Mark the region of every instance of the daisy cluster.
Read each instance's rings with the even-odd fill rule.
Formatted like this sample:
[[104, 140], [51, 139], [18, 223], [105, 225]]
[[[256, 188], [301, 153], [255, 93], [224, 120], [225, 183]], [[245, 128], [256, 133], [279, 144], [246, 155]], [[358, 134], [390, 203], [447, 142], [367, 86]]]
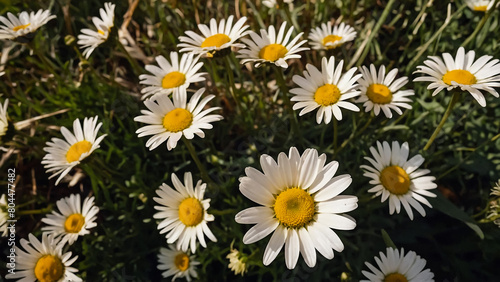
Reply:
[[[274, 68], [278, 80], [291, 65], [301, 63], [308, 54], [320, 55], [319, 65], [305, 63], [302, 73], [292, 73], [293, 87], [287, 93], [283, 91], [288, 85], [280, 85], [282, 94], [294, 118], [314, 112], [317, 125], [333, 123], [335, 128], [345, 117], [363, 108], [369, 123], [382, 113], [379, 118], [389, 120], [413, 109], [415, 90], [405, 87], [411, 79], [400, 74], [398, 69], [374, 64], [352, 67], [334, 51], [355, 47], [356, 29], [344, 22], [323, 22], [308, 32], [308, 40], [303, 39], [304, 32], [298, 32], [291, 22], [281, 21], [279, 25], [270, 25], [257, 31], [252, 30], [247, 18], [231, 15], [219, 20], [213, 18], [206, 24], [199, 24], [197, 31], [188, 30], [178, 37], [177, 50], [168, 50], [168, 56], [158, 55], [143, 67], [147, 73], [138, 74], [142, 109], [133, 120], [142, 126], [135, 131], [138, 139], [148, 136], [144, 146], [151, 151], [163, 147], [168, 155], [183, 141], [200, 172], [168, 173], [170, 180], [157, 188], [153, 200], [158, 233], [165, 237], [165, 245], [159, 248], [157, 268], [162, 272], [163, 277], [198, 279], [199, 252], [208, 252], [209, 244], [220, 244], [214, 232], [220, 211], [210, 211], [212, 191], [217, 185], [206, 172], [192, 144], [193, 138], [204, 138], [217, 122], [225, 122], [222, 107], [211, 105], [220, 103], [220, 94], [213, 91], [208, 73], [202, 71], [209, 63], [213, 68], [214, 60], [226, 60], [229, 73], [231, 60], [241, 59], [236, 67], [252, 71], [256, 68]], [[410, 220], [425, 216], [433, 207], [429, 199], [436, 197], [436, 178], [429, 169], [424, 168], [425, 158], [410, 148], [410, 143], [398, 140], [374, 140], [373, 144], [360, 149], [366, 154], [350, 174], [340, 174], [346, 169], [330, 155], [312, 146], [301, 151], [294, 145], [276, 155], [260, 154], [259, 169], [248, 165], [239, 179], [239, 192], [256, 205], [234, 212], [234, 222], [243, 225], [252, 225], [242, 238], [233, 239], [249, 245], [271, 236], [262, 252], [262, 265], [269, 266], [282, 252], [287, 269], [295, 269], [301, 258], [309, 268], [314, 268], [322, 256], [328, 260], [352, 246], [345, 244], [345, 235], [357, 228], [357, 220], [349, 214], [364, 205], [356, 196], [348, 194], [354, 189], [365, 189], [368, 195], [387, 205], [390, 216], [404, 209]], [[76, 193], [57, 201], [54, 210], [43, 218], [41, 242], [32, 233], [20, 241], [18, 272], [6, 277], [26, 281], [83, 281], [74, 274], [79, 270], [71, 266], [78, 258], [68, 251], [82, 236], [96, 236], [90, 231], [97, 226], [99, 209], [94, 196]], [[500, 97], [495, 88], [500, 87], [500, 61], [489, 55], [476, 57], [476, 52], [459, 46], [455, 55], [430, 56], [413, 72], [422, 76], [414, 77], [413, 82], [427, 82], [433, 96], [445, 91], [451, 93], [468, 92], [482, 108], [487, 106], [487, 94]], [[100, 167], [99, 151], [107, 136], [98, 116], [74, 119], [72, 130], [61, 125], [59, 137], [53, 137], [43, 149], [45, 153], [42, 161], [49, 179], [55, 178], [54, 185], [73, 187], [83, 175], [93, 176]], [[426, 261], [414, 252], [391, 247], [374, 259], [377, 265], [366, 262], [368, 269], [361, 272], [370, 281], [433, 281], [434, 275], [429, 269], [425, 269]], [[105, 3], [98, 17], [92, 17], [93, 28], [83, 28], [76, 44], [82, 49], [81, 60], [90, 60], [98, 47], [104, 49], [107, 43], [123, 47], [115, 19], [115, 4]], [[41, 26], [55, 18], [49, 10], [34, 13], [21, 12], [17, 17], [10, 13], [1, 18], [0, 39], [22, 42], [29, 41]], [[250, 268], [261, 264], [251, 263], [253, 255], [233, 247], [233, 243], [222, 246], [228, 249], [228, 267], [237, 275], [245, 275]], [[0, 138], [9, 134], [8, 98], [0, 108]], [[272, 10], [293, 8], [292, 1], [263, 1]], [[466, 2], [474, 11], [488, 11], [494, 1], [479, 3]], [[352, 187], [354, 173], [365, 175], [365, 187]], [[3, 196], [0, 202], [0, 234], [6, 235], [3, 209], [5, 205]], [[239, 103], [235, 90], [232, 99]]]

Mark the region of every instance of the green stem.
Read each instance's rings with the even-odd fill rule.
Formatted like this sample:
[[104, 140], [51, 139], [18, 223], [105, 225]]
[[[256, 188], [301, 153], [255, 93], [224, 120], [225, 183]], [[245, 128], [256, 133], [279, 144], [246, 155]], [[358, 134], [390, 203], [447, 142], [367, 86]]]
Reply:
[[35, 214], [46, 214], [52, 211], [52, 209], [50, 208], [45, 208], [41, 209], [31, 210], [18, 211], [17, 210], [16, 215], [20, 216], [24, 215]]
[[452, 97], [444, 114], [441, 120], [441, 121], [428, 141], [423, 150], [426, 151], [431, 145], [441, 130], [450, 114], [454, 106], [457, 102], [460, 96], [460, 92], [454, 92]]
[[334, 135], [333, 140], [333, 144], [334, 152], [338, 151], [337, 150], [337, 146], [338, 132], [338, 122], [336, 118], [333, 118], [333, 133]]
[[462, 47], [466, 47], [473, 39], [475, 39], [480, 30], [481, 30], [490, 16], [493, 10], [495, 10], [495, 8], [499, 0], [496, 0], [492, 8], [485, 12], [485, 14], [479, 23], [476, 27], [472, 34], [461, 44]]
[[334, 155], [336, 155], [350, 143], [353, 139], [361, 134], [366, 130], [373, 120], [374, 118], [373, 111], [365, 125], [358, 131], [356, 130], [357, 128], [352, 132], [348, 139], [344, 141], [338, 149], [334, 153]]
[[118, 37], [116, 40], [119, 48], [124, 54], [132, 67], [133, 71], [136, 76], [138, 76], [143, 73], [143, 71], [141, 67], [137, 64], [136, 60], [134, 60], [126, 49], [120, 41]]
[[277, 83], [283, 95], [283, 99], [286, 107], [287, 107], [290, 116], [292, 129], [294, 133], [299, 135], [301, 139], [302, 137], [303, 136], [299, 134], [299, 129], [298, 122], [294, 113], [290, 100], [288, 96], [288, 88], [287, 88], [285, 80], [283, 76], [283, 72], [275, 65], [273, 63], [272, 67], [275, 73]]
[[203, 181], [209, 185], [215, 185], [215, 183], [209, 176], [206, 169], [205, 168], [201, 162], [197, 155], [194, 147], [190, 141], [182, 135], [182, 139], [184, 143], [191, 155], [200, 172]]
[[228, 56], [225, 56], [224, 58], [225, 68], [226, 66], [226, 71], [228, 74], [229, 81], [229, 85], [230, 87], [228, 89], [231, 95], [235, 102], [237, 110], [237, 113], [240, 115], [241, 111], [239, 103], [238, 94], [234, 81], [234, 76]]

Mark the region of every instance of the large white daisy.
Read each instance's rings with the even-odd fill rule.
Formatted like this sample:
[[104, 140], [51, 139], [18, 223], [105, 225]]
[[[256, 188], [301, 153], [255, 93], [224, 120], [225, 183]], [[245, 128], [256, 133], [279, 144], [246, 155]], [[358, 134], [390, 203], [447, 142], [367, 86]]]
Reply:
[[11, 13], [7, 13], [7, 18], [3, 16], [0, 16], [0, 21], [4, 24], [0, 26], [0, 39], [4, 39], [13, 40], [21, 38], [35, 32], [39, 28], [45, 24], [52, 19], [56, 18], [56, 15], [51, 15], [49, 10], [44, 10], [40, 9], [36, 13], [32, 12], [28, 14], [28, 12], [24, 11], [20, 13], [18, 17], [15, 16]]
[[180, 250], [176, 249], [172, 246], [170, 246], [170, 249], [164, 248], [160, 248], [160, 252], [158, 255], [158, 264], [157, 268], [163, 271], [161, 276], [165, 278], [173, 275], [172, 280], [173, 281], [178, 278], [186, 278], [187, 281], [191, 281], [193, 277], [194, 279], [198, 278], [196, 270], [196, 266], [200, 264], [199, 262], [195, 260], [195, 256], [193, 255], [189, 256], [189, 254]]
[[78, 39], [77, 44], [82, 45], [80, 48], [84, 48], [83, 55], [88, 59], [95, 48], [107, 40], [111, 31], [111, 29], [114, 25], [114, 10], [116, 5], [110, 2], [104, 3], [104, 10], [102, 7], [100, 10], [100, 14], [101, 18], [93, 17], [92, 20], [97, 30], [96, 31], [89, 29], [82, 29], [81, 32], [83, 34], [78, 35]]
[[49, 179], [59, 175], [59, 176], [55, 184], [57, 185], [64, 176], [68, 174], [70, 170], [78, 164], [95, 150], [100, 147], [100, 143], [107, 134], [104, 134], [97, 138], [98, 129], [102, 126], [102, 122], [97, 125], [97, 116], [93, 118], [84, 118], [83, 125], [83, 129], [78, 118], [73, 122], [73, 128], [74, 134], [69, 131], [66, 127], [61, 127], [61, 132], [65, 139], [65, 140], [58, 138], [52, 138], [51, 142], [47, 142], [47, 147], [43, 148], [47, 153], [41, 162], [44, 164], [47, 173], [54, 172], [49, 178]]
[[79, 236], [83, 236], [90, 233], [89, 229], [98, 225], [95, 222], [96, 216], [99, 211], [98, 207], [94, 205], [94, 197], [86, 197], [82, 206], [79, 194], [73, 194], [68, 197], [62, 199], [56, 202], [59, 212], [54, 211], [41, 220], [50, 226], [42, 227], [42, 231], [54, 234], [55, 239], [60, 239], [63, 245], [67, 242], [71, 245], [77, 240]]
[[356, 102], [364, 102], [365, 112], [370, 112], [373, 108], [375, 115], [378, 115], [382, 109], [387, 118], [392, 118], [392, 114], [391, 109], [400, 115], [403, 115], [400, 107], [408, 109], [413, 107], [407, 102], [412, 102], [412, 100], [406, 97], [414, 95], [414, 90], [398, 90], [408, 82], [408, 78], [404, 77], [394, 80], [398, 72], [398, 69], [393, 69], [386, 74], [386, 70], [383, 64], [378, 71], [372, 63], [369, 70], [365, 65], [360, 69], [362, 76], [357, 82], [359, 83], [360, 97]]
[[172, 173], [172, 182], [175, 188], [174, 189], [164, 183], [156, 192], [159, 197], [153, 197], [154, 201], [161, 205], [153, 207], [160, 211], [152, 217], [163, 220], [158, 225], [161, 234], [166, 233], [167, 243], [171, 244], [177, 241], [176, 248], [186, 252], [190, 246], [192, 254], [196, 252], [196, 241], [206, 248], [205, 235], [215, 243], [217, 239], [208, 227], [207, 222], [214, 221], [214, 215], [208, 214], [207, 210], [210, 206], [210, 199], [204, 199], [204, 195], [207, 185], [199, 180], [193, 188], [193, 181], [191, 172], [184, 173], [184, 184], [182, 184], [176, 175]]
[[154, 135], [145, 144], [151, 151], [166, 141], [168, 150], [175, 148], [180, 138], [184, 136], [188, 139], [193, 139], [195, 134], [204, 139], [204, 133], [201, 129], [211, 129], [213, 126], [209, 123], [221, 120], [223, 117], [219, 115], [209, 115], [212, 111], [220, 109], [219, 107], [213, 107], [203, 110], [207, 103], [215, 97], [214, 95], [209, 95], [200, 101], [201, 96], [204, 92], [206, 88], [202, 88], [193, 95], [188, 103], [186, 103], [187, 97], [186, 90], [180, 87], [178, 95], [173, 95], [173, 103], [167, 95], [158, 96], [156, 100], [149, 99], [144, 102], [149, 111], [145, 110], [140, 111], [144, 115], [133, 118], [135, 121], [142, 122], [150, 125], [139, 128], [136, 132], [139, 137]]
[[7, 131], [8, 127], [7, 109], [9, 101], [9, 99], [6, 99], [3, 105], [0, 104], [0, 137], [5, 135]]
[[256, 62], [255, 66], [257, 67], [264, 63], [268, 62], [284, 68], [288, 68], [287, 59], [300, 58], [301, 56], [296, 53], [310, 49], [307, 47], [299, 47], [308, 41], [306, 40], [298, 41], [304, 32], [299, 33], [296, 37], [289, 42], [294, 29], [292, 25], [285, 35], [286, 22], [283, 22], [277, 35], [273, 25], [269, 26], [268, 31], [261, 29], [260, 36], [256, 33], [252, 31], [249, 33], [251, 40], [243, 37], [242, 41], [248, 45], [249, 49], [245, 49], [239, 50], [238, 58], [242, 58], [241, 63], [244, 64], [248, 62]]
[[72, 253], [68, 252], [63, 254], [62, 251], [64, 244], [55, 240], [50, 234], [43, 233], [41, 242], [33, 235], [29, 233], [29, 241], [23, 238], [20, 242], [25, 251], [22, 250], [16, 246], [16, 270], [14, 274], [8, 273], [5, 278], [10, 279], [14, 279], [19, 278], [19, 281], [56, 281], [60, 282], [67, 281], [77, 282], [83, 280], [74, 274], [78, 270], [69, 266], [75, 262], [78, 256], [71, 258]]
[[455, 88], [459, 88], [464, 91], [468, 91], [477, 101], [481, 106], [486, 107], [486, 101], [481, 90], [488, 92], [498, 98], [500, 94], [492, 87], [500, 87], [500, 64], [498, 59], [491, 60], [493, 56], [485, 55], [474, 61], [475, 55], [475, 51], [469, 51], [466, 55], [464, 47], [460, 47], [457, 52], [455, 59], [448, 53], [443, 54], [444, 63], [440, 57], [434, 56], [429, 56], [430, 60], [424, 61], [425, 66], [417, 66], [418, 70], [414, 73], [423, 73], [430, 76], [417, 77], [413, 81], [423, 81], [432, 82], [426, 89], [435, 89], [432, 95], [432, 97], [444, 89], [451, 90]]
[[365, 157], [373, 166], [363, 165], [359, 166], [365, 170], [364, 176], [371, 178], [369, 183], [376, 186], [367, 191], [371, 193], [375, 193], [374, 197], [381, 195], [381, 203], [389, 199], [389, 206], [390, 214], [399, 213], [402, 204], [411, 220], [413, 220], [413, 216], [412, 207], [416, 210], [424, 217], [426, 213], [420, 202], [432, 208], [431, 204], [422, 196], [433, 197], [437, 195], [428, 191], [437, 187], [434, 176], [424, 176], [431, 172], [427, 169], [418, 169], [423, 163], [425, 159], [420, 155], [416, 155], [408, 160], [409, 152], [409, 146], [407, 142], [403, 143], [401, 147], [397, 141], [392, 141], [392, 150], [388, 142], [381, 143], [377, 141], [377, 148], [369, 147], [374, 158]]
[[8, 207], [7, 205], [6, 194], [2, 194], [2, 196], [0, 198], [0, 236], [5, 237], [7, 236], [8, 232], [7, 226], [8, 228], [7, 220], [9, 219], [9, 215], [7, 211]]
[[314, 267], [316, 263], [316, 250], [328, 259], [332, 259], [334, 255], [333, 251], [342, 252], [344, 246], [337, 234], [331, 229], [348, 230], [354, 229], [356, 225], [354, 218], [343, 214], [357, 208], [357, 196], [340, 195], [352, 182], [351, 176], [347, 174], [334, 177], [339, 165], [335, 160], [325, 165], [327, 157], [324, 153], [319, 157], [316, 149], [308, 149], [300, 156], [298, 150], [292, 146], [288, 156], [283, 152], [278, 155], [278, 162], [268, 155], [262, 155], [260, 161], [263, 173], [248, 166], [245, 171], [246, 176], [241, 178], [239, 188], [242, 194], [260, 206], [248, 208], [238, 213], [235, 217], [236, 222], [243, 224], [256, 224], [243, 236], [243, 243], [248, 244], [256, 242], [273, 233], [264, 253], [263, 264], [268, 266], [276, 257], [285, 243], [285, 260], [288, 268], [292, 269], [296, 266], [300, 253], [309, 267]]
[[470, 9], [474, 11], [485, 12], [493, 7], [495, 0], [466, 0], [466, 3]]
[[311, 41], [310, 44], [313, 49], [320, 50], [329, 50], [340, 46], [347, 42], [352, 41], [356, 38], [357, 33], [354, 28], [344, 23], [340, 23], [340, 25], [331, 26], [332, 24], [329, 20], [329, 22], [321, 24], [321, 27], [317, 27], [312, 29], [308, 37]]
[[154, 75], [143, 74], [139, 76], [140, 84], [149, 85], [141, 91], [143, 93], [142, 100], [150, 97], [154, 100], [157, 95], [165, 94], [166, 95], [170, 94], [181, 87], [188, 88], [191, 83], [193, 83], [206, 80], [203, 76], [205, 73], [197, 73], [203, 65], [203, 62], [198, 62], [199, 57], [194, 57], [194, 54], [183, 54], [180, 60], [177, 52], [170, 52], [170, 62], [163, 56], [158, 56], [155, 58], [159, 66], [151, 65], [146, 65], [145, 69]]
[[387, 254], [380, 252], [380, 258], [375, 257], [375, 260], [378, 266], [378, 269], [368, 262], [365, 262], [366, 266], [373, 272], [362, 270], [362, 274], [370, 280], [360, 280], [363, 282], [401, 282], [405, 281], [410, 282], [433, 282], [434, 274], [428, 269], [423, 270], [426, 264], [426, 260], [417, 255], [413, 250], [404, 255], [404, 248], [402, 248], [400, 252], [396, 249], [390, 248], [386, 249]]
[[307, 70], [303, 72], [304, 76], [294, 75], [293, 80], [300, 88], [290, 89], [290, 93], [297, 95], [290, 99], [297, 102], [293, 106], [294, 111], [302, 108], [299, 114], [301, 116], [318, 108], [316, 116], [316, 120], [318, 124], [323, 121], [327, 124], [332, 120], [332, 115], [338, 120], [342, 119], [341, 107], [353, 111], [359, 111], [358, 107], [352, 103], [345, 100], [358, 96], [360, 92], [355, 89], [359, 86], [355, 83], [361, 76], [361, 74], [355, 75], [357, 68], [352, 68], [345, 73], [342, 73], [343, 63], [342, 59], [335, 68], [335, 59], [332, 55], [328, 61], [325, 57], [322, 60], [322, 71], [320, 71], [314, 66], [310, 64], [305, 65]]
[[248, 34], [249, 31], [245, 31], [250, 27], [248, 25], [244, 25], [247, 19], [246, 17], [241, 17], [233, 26], [233, 14], [226, 19], [228, 20], [222, 19], [217, 26], [217, 22], [213, 17], [210, 21], [210, 27], [204, 24], [199, 24], [198, 27], [202, 34], [202, 36], [192, 31], [187, 31], [184, 33], [188, 36], [180, 36], [179, 39], [182, 43], [178, 44], [177, 47], [183, 47], [179, 52], [191, 52], [195, 54], [207, 53], [210, 56], [215, 55], [216, 52], [224, 49], [233, 47], [244, 48], [246, 46], [240, 43], [235, 43], [235, 41]]

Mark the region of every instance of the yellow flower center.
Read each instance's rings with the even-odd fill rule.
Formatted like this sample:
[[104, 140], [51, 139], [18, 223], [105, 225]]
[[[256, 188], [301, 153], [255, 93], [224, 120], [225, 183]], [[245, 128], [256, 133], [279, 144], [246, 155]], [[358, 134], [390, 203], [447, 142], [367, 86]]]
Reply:
[[336, 103], [340, 100], [341, 93], [339, 89], [336, 85], [330, 84], [325, 84], [317, 89], [314, 95], [314, 99], [317, 104], [324, 106], [328, 106], [332, 105]]
[[181, 108], [177, 108], [167, 113], [163, 119], [163, 125], [166, 130], [172, 132], [178, 132], [183, 130], [189, 127], [192, 123], [193, 119], [193, 115], [188, 110]]
[[454, 81], [459, 84], [465, 85], [469, 85], [474, 84], [477, 82], [476, 77], [468, 71], [466, 70], [451, 70], [446, 73], [442, 78], [443, 82], [449, 85], [452, 85], [451, 81]]
[[483, 5], [481, 6], [474, 6], [474, 11], [478, 11], [485, 12], [487, 9], [488, 5]]
[[36, 263], [34, 271], [35, 273], [35, 277], [41, 282], [50, 282], [57, 281], [63, 277], [64, 271], [64, 266], [60, 258], [52, 255], [45, 255], [38, 259]]
[[392, 94], [388, 87], [386, 85], [380, 84], [371, 84], [367, 89], [366, 95], [367, 95], [370, 100], [374, 103], [381, 104], [386, 104], [391, 102], [392, 100]]
[[218, 48], [227, 43], [231, 41], [231, 39], [225, 34], [223, 34], [219, 33], [208, 37], [202, 42], [201, 46], [202, 48], [209, 47], [216, 47]]
[[269, 44], [261, 49], [259, 52], [259, 58], [269, 61], [274, 62], [280, 58], [284, 58], [286, 54], [288, 51], [283, 45], [279, 44]]
[[81, 155], [90, 151], [92, 147], [92, 144], [88, 141], [87, 140], [83, 140], [73, 144], [69, 149], [66, 155], [66, 158], [68, 162], [69, 163], [80, 160]]
[[203, 219], [204, 211], [203, 207], [201, 203], [198, 199], [190, 197], [183, 200], [179, 206], [179, 218], [182, 223], [187, 226], [195, 226], [199, 224]]
[[404, 169], [396, 165], [392, 165], [394, 166], [389, 166], [383, 169], [380, 176], [380, 180], [383, 186], [393, 194], [397, 195], [401, 195], [405, 194], [409, 191], [410, 187], [410, 179], [408, 175]]
[[283, 191], [276, 197], [274, 208], [275, 215], [279, 222], [285, 226], [291, 228], [300, 228], [312, 221], [315, 213], [315, 204], [312, 196], [304, 190], [298, 187], [294, 187]]
[[333, 35], [327, 35], [327, 36], [323, 38], [322, 43], [327, 49], [332, 49], [338, 46], [336, 45], [332, 46], [332, 45], [327, 46], [328, 43], [332, 43], [332, 44], [336, 42], [336, 41], [340, 41], [342, 38], [341, 36]]
[[82, 228], [85, 222], [85, 218], [80, 214], [76, 213], [77, 214], [72, 214], [68, 217], [67, 218], [64, 224], [65, 231], [69, 233], [79, 233]]
[[185, 271], [188, 269], [189, 265], [189, 256], [184, 253], [179, 253], [181, 254], [176, 255], [174, 261], [175, 266], [181, 271]]
[[162, 80], [162, 87], [166, 89], [169, 88], [173, 88], [178, 87], [184, 84], [186, 80], [186, 78], [185, 74], [177, 71], [172, 71], [164, 76]]
[[13, 31], [16, 32], [19, 30], [27, 28], [29, 26], [30, 26], [31, 23], [27, 23], [29, 24], [21, 25], [17, 26], [13, 28]]
[[384, 281], [385, 282], [408, 282], [407, 278], [403, 275], [399, 273], [392, 273], [385, 276]]

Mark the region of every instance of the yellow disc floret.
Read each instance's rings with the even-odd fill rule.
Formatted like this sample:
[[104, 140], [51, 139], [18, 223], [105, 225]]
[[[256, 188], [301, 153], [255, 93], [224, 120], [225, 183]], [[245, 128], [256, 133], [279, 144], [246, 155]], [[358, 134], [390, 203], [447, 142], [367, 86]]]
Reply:
[[466, 85], [471, 85], [476, 83], [477, 81], [476, 77], [468, 71], [466, 70], [451, 70], [446, 73], [442, 78], [443, 82], [449, 85], [452, 85], [451, 81], [453, 81], [459, 84]]
[[165, 115], [163, 119], [163, 125], [166, 130], [172, 132], [178, 132], [183, 130], [189, 127], [192, 123], [193, 119], [193, 115], [188, 110], [181, 108], [176, 108]]
[[341, 94], [341, 92], [337, 86], [332, 84], [325, 84], [317, 89], [314, 95], [314, 99], [317, 104], [324, 106], [328, 106], [332, 105], [336, 103], [340, 100]]
[[291, 228], [300, 228], [306, 225], [312, 221], [315, 213], [315, 204], [313, 198], [309, 193], [302, 189], [297, 187], [295, 187], [282, 191], [276, 198], [274, 209], [275, 215], [279, 222], [285, 226]]
[[14, 32], [18, 32], [16, 31], [21, 30], [26, 28], [31, 25], [30, 24], [29, 22], [28, 24], [16, 26], [12, 28]]
[[488, 7], [488, 5], [483, 5], [479, 6], [474, 6], [474, 10], [473, 8], [474, 11], [486, 12]]
[[386, 85], [382, 84], [371, 84], [367, 89], [366, 94], [369, 99], [374, 103], [379, 104], [386, 104], [391, 102], [392, 100], [392, 94], [388, 87]]
[[407, 278], [403, 275], [399, 273], [393, 273], [386, 275], [383, 281], [386, 282], [408, 282]]
[[68, 162], [69, 163], [80, 160], [81, 155], [90, 151], [92, 147], [92, 145], [89, 141], [85, 140], [83, 140], [73, 144], [69, 149], [66, 155], [66, 158]]
[[187, 226], [195, 226], [202, 222], [204, 213], [203, 207], [201, 203], [198, 199], [190, 197], [185, 199], [180, 203], [179, 208], [179, 218], [182, 223]]
[[338, 41], [339, 41], [343, 38], [341, 36], [333, 35], [327, 35], [327, 36], [323, 38], [322, 43], [326, 48], [327, 49], [332, 49], [338, 46], [339, 45], [334, 43]]
[[261, 49], [259, 52], [259, 58], [265, 60], [269, 61], [274, 62], [281, 58], [284, 58], [288, 51], [283, 45], [279, 44], [269, 44]]
[[202, 42], [201, 46], [202, 48], [209, 47], [216, 47], [218, 48], [227, 43], [231, 41], [231, 39], [225, 34], [223, 34], [219, 33], [208, 37]]
[[174, 261], [175, 266], [181, 271], [186, 271], [189, 267], [189, 263], [190, 263], [188, 255], [184, 253], [180, 253], [175, 256]]
[[80, 214], [76, 213], [69, 216], [68, 216], [64, 224], [64, 228], [66, 232], [71, 233], [79, 233], [85, 223], [85, 218]]
[[172, 71], [164, 76], [162, 80], [162, 87], [166, 89], [178, 87], [184, 84], [186, 80], [186, 76], [182, 73], [177, 71]]
[[64, 266], [60, 258], [52, 255], [45, 255], [38, 259], [36, 263], [34, 271], [35, 273], [35, 277], [41, 282], [51, 282], [60, 280], [63, 276], [64, 272]]
[[404, 169], [396, 165], [386, 167], [382, 170], [380, 176], [380, 180], [382, 184], [387, 190], [393, 194], [398, 195], [404, 195], [409, 191], [410, 187], [410, 179], [408, 175]]

